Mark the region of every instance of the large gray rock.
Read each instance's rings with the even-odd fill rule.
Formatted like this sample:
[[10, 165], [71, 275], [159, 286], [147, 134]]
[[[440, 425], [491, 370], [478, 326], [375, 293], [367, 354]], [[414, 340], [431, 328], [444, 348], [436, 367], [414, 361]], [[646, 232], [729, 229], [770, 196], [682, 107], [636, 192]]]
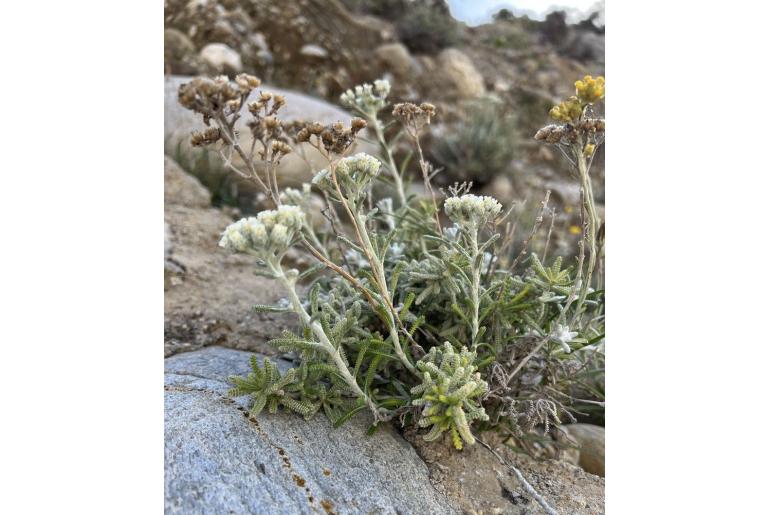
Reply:
[[[321, 414], [308, 422], [293, 414], [281, 412], [275, 415], [263, 414], [253, 421], [248, 418], [248, 396], [233, 400], [226, 397], [228, 375], [247, 373], [250, 353], [216, 347], [209, 347], [199, 351], [179, 354], [165, 360], [165, 513], [206, 514], [252, 513], [256, 514], [351, 513], [405, 514], [410, 513], [457, 513], [444, 496], [437, 493], [429, 480], [427, 467], [410, 445], [388, 425], [369, 438], [365, 434], [369, 419], [363, 415], [335, 430]], [[281, 361], [278, 365], [287, 369], [288, 363]]]

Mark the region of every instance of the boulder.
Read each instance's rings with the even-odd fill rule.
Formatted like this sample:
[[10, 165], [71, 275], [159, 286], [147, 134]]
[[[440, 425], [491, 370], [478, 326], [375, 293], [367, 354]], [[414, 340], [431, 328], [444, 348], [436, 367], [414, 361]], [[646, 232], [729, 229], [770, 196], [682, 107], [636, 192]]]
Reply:
[[440, 53], [437, 58], [437, 71], [442, 79], [445, 81], [445, 86], [448, 94], [458, 99], [467, 99], [476, 98], [484, 95], [486, 91], [484, 83], [484, 79], [471, 60], [466, 54], [455, 48], [447, 48]]
[[188, 36], [177, 29], [169, 28], [164, 31], [164, 62], [166, 70], [171, 73], [191, 74], [196, 72], [200, 69], [201, 63], [193, 43]]
[[579, 449], [579, 466], [588, 472], [604, 477], [605, 473], [605, 428], [600, 426], [580, 423], [561, 426], [561, 428]]
[[[336, 430], [321, 413], [308, 422], [294, 414], [281, 411], [273, 416], [265, 412], [253, 419], [248, 416], [249, 397], [233, 399], [226, 396], [228, 375], [248, 373], [250, 353], [211, 346], [203, 350], [176, 355], [165, 360], [165, 513], [249, 513], [290, 514], [331, 513], [349, 514], [388, 513], [459, 513], [431, 485], [428, 469], [411, 446], [387, 424], [372, 436], [364, 434], [371, 420], [363, 413]], [[279, 367], [285, 370], [290, 364], [280, 359]]]
[[239, 73], [243, 68], [241, 57], [237, 52], [225, 44], [221, 43], [209, 43], [202, 48], [199, 55], [202, 62], [209, 68], [212, 73], [223, 73], [230, 74]]
[[419, 66], [410, 54], [406, 46], [401, 43], [388, 43], [380, 46], [375, 49], [374, 53], [383, 69], [391, 73], [398, 79], [408, 79], [413, 75], [419, 73]]
[[211, 193], [194, 177], [186, 172], [175, 162], [170, 157], [164, 156], [164, 204], [179, 204], [191, 207], [207, 207], [211, 205]]

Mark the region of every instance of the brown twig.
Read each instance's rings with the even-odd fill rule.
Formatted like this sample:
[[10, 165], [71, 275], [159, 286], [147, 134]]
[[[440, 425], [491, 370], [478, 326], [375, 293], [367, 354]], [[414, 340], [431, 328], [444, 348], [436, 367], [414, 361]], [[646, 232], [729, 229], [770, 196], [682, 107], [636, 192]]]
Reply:
[[551, 190], [547, 190], [544, 200], [541, 202], [542, 206], [533, 226], [531, 232], [524, 242], [522, 249], [508, 269], [513, 271], [521, 258], [525, 255], [529, 244], [531, 240], [537, 232], [544, 219], [543, 216], [550, 198]]

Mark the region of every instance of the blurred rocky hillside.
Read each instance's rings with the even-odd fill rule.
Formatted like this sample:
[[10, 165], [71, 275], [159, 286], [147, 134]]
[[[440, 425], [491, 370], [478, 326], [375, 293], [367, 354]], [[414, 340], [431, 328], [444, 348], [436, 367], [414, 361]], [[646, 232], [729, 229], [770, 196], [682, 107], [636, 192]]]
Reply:
[[[393, 84], [392, 101], [429, 101], [438, 106], [438, 119], [424, 139], [428, 158], [444, 171], [434, 179], [440, 187], [458, 180], [473, 180], [476, 190], [495, 195], [503, 201], [528, 198], [535, 204], [547, 189], [552, 189], [552, 205], [558, 206], [563, 230], [577, 222], [578, 185], [567, 176], [566, 164], [554, 150], [534, 142], [532, 134], [547, 121], [547, 112], [554, 103], [573, 93], [572, 83], [586, 74], [604, 74], [604, 26], [597, 27], [593, 17], [571, 26], [562, 12], [551, 13], [542, 22], [500, 11], [491, 23], [471, 28], [453, 18], [442, 0], [165, 0], [165, 71], [167, 75], [232, 74], [243, 71], [255, 74], [269, 85], [294, 90], [338, 104], [340, 92], [357, 84], [385, 77]], [[603, 148], [593, 163], [597, 202], [603, 203]]]

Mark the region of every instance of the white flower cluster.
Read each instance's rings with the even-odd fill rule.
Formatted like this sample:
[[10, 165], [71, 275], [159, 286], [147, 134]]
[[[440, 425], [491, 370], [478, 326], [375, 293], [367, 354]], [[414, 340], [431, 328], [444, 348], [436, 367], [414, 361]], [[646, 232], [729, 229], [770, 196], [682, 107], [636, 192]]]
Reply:
[[569, 343], [573, 341], [576, 336], [578, 336], [578, 332], [570, 331], [569, 327], [561, 324], [557, 324], [553, 330], [550, 336], [553, 341], [560, 344], [565, 353], [571, 353], [571, 349]]
[[256, 216], [242, 219], [228, 226], [220, 239], [219, 246], [234, 252], [245, 252], [251, 250], [257, 253], [266, 260], [270, 256], [282, 253], [288, 248], [295, 236], [301, 229], [304, 219], [304, 214], [298, 206], [284, 205], [275, 210], [263, 211]]
[[309, 199], [311, 192], [311, 184], [303, 183], [301, 191], [294, 188], [287, 188], [282, 192], [280, 194], [280, 201], [284, 204], [299, 206], [303, 206]]
[[377, 158], [365, 153], [358, 153], [356, 155], [342, 159], [339, 163], [336, 170], [338, 175], [348, 176], [356, 182], [368, 181], [374, 178], [379, 172], [381, 163]]
[[444, 203], [445, 212], [450, 219], [456, 223], [461, 225], [469, 222], [475, 225], [486, 223], [501, 213], [502, 206], [497, 200], [489, 196], [479, 196], [471, 194], [466, 194], [459, 197], [451, 197], [446, 199]]
[[367, 83], [362, 85], [356, 86], [353, 90], [349, 89], [341, 95], [340, 99], [343, 105], [356, 109], [365, 114], [374, 115], [385, 107], [386, 103], [386, 99], [390, 91], [390, 83], [386, 80], [375, 80], [373, 86]]
[[[371, 155], [364, 153], [360, 153], [343, 159], [337, 164], [335, 174], [338, 182], [343, 192], [354, 197], [358, 196], [373, 178], [377, 176], [380, 170], [381, 162]], [[336, 195], [336, 189], [332, 181], [331, 173], [326, 168], [317, 173], [312, 180], [313, 184], [323, 188], [334, 195]]]

